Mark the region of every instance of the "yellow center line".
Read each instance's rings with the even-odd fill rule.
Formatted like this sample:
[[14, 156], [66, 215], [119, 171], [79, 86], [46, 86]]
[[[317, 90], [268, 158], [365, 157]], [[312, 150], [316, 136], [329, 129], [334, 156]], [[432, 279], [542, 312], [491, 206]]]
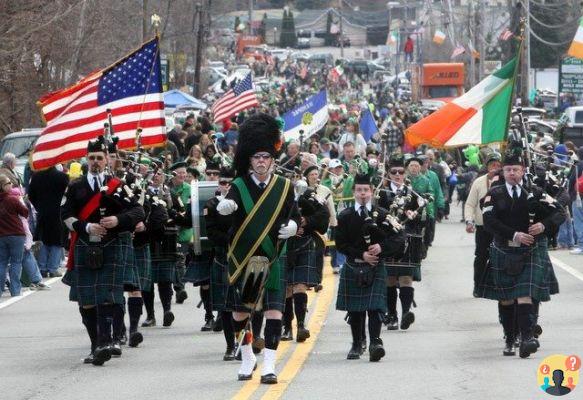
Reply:
[[[260, 373], [262, 365], [258, 363], [256, 371], [253, 375], [253, 379], [247, 382], [232, 399], [241, 400], [250, 398], [260, 386]], [[288, 351], [291, 347], [294, 341], [285, 341], [280, 343], [276, 355], [276, 363], [278, 362], [286, 356]], [[307, 306], [309, 310], [309, 308], [315, 299], [320, 296], [313, 291], [308, 291], [308, 301]], [[311, 338], [308, 340], [312, 340], [313, 334], [311, 334]]]

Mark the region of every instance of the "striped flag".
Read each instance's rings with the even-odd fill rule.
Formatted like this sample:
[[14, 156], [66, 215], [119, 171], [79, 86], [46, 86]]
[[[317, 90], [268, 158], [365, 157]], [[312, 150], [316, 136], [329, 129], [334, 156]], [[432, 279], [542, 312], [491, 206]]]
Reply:
[[440, 45], [445, 41], [446, 35], [445, 33], [439, 30], [436, 30], [433, 38], [433, 42]]
[[215, 102], [211, 108], [214, 118], [214, 122], [217, 123], [233, 116], [242, 111], [258, 105], [258, 101], [254, 91], [251, 73], [249, 73], [245, 78], [238, 83], [235, 87], [224, 94], [220, 99]]
[[459, 45], [455, 47], [452, 53], [451, 58], [452, 59], [456, 57], [465, 53], [465, 49], [464, 46], [460, 45]]
[[499, 40], [505, 41], [509, 40], [513, 35], [513, 33], [507, 28], [505, 28], [505, 29], [501, 34], [499, 38], [501, 39]]
[[517, 61], [516, 57], [507, 64], [480, 82], [466, 93], [447, 104], [440, 109], [408, 128], [405, 136], [408, 144], [415, 147], [421, 144], [426, 143], [436, 147], [452, 147], [470, 144], [484, 144], [504, 141], [507, 135], [513, 86], [515, 79], [515, 69]]
[[581, 18], [579, 25], [572, 43], [569, 48], [567, 53], [568, 55], [576, 58], [583, 59], [583, 18]]
[[128, 55], [111, 66], [87, 76], [73, 86], [45, 95], [39, 101], [43, 116], [47, 124], [36, 143], [32, 155], [32, 170], [46, 169], [54, 165], [86, 156], [87, 142], [103, 134], [108, 109], [111, 110], [114, 134], [119, 138], [118, 148], [135, 148], [136, 129], [142, 128], [141, 143], [148, 148], [165, 143], [166, 135], [158, 38], [154, 38], [136, 51]]

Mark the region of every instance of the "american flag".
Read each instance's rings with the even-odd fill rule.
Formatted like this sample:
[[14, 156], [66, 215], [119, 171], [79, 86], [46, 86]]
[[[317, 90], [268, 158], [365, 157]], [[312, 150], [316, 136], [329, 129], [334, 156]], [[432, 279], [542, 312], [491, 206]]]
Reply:
[[454, 48], [454, 49], [451, 56], [452, 59], [456, 57], [465, 53], [465, 49], [464, 46], [460, 45], [459, 45]]
[[258, 105], [258, 101], [254, 91], [251, 74], [250, 72], [245, 78], [238, 83], [235, 87], [224, 94], [220, 99], [215, 102], [211, 108], [214, 116], [214, 122], [217, 123], [231, 117], [239, 112]]
[[135, 148], [136, 128], [142, 128], [141, 144], [145, 146], [154, 146], [166, 142], [166, 135], [161, 78], [160, 58], [158, 39], [154, 38], [136, 51], [128, 55], [109, 67], [91, 74], [72, 86], [43, 96], [39, 101], [44, 118], [47, 124], [35, 145], [32, 156], [32, 169], [37, 170], [42, 169], [85, 156], [87, 143], [102, 134], [107, 117], [107, 109], [111, 110], [114, 135], [119, 138], [118, 148]]
[[501, 34], [499, 38], [503, 41], [507, 41], [509, 39], [513, 36], [513, 33], [507, 28], [505, 28], [505, 29]]

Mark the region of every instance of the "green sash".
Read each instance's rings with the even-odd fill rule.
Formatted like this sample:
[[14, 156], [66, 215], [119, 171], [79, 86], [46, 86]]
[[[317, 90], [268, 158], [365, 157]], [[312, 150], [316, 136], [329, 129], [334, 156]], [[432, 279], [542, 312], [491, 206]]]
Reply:
[[228, 256], [230, 274], [229, 279], [230, 284], [234, 283], [244, 270], [250, 258], [260, 246], [270, 260], [274, 260], [271, 266], [269, 277], [266, 283], [266, 289], [278, 290], [281, 268], [276, 247], [269, 236], [271, 230], [284, 204], [290, 185], [290, 180], [272, 174], [271, 181], [255, 204], [242, 178], [237, 178], [231, 183], [238, 188], [245, 211], [247, 215], [229, 247]]

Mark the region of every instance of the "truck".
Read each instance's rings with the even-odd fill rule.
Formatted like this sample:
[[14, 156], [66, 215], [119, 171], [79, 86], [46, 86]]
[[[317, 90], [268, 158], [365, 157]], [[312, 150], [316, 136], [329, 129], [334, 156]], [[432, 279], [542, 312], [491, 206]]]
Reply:
[[256, 50], [261, 49], [261, 45], [263, 44], [261, 36], [257, 36], [249, 35], [239, 34], [236, 41], [236, 55], [237, 59], [256, 58], [257, 52], [256, 54]]
[[422, 103], [435, 103], [435, 105], [443, 105], [457, 97], [461, 96], [464, 92], [464, 84], [465, 76], [463, 63], [425, 63], [422, 67], [421, 92], [421, 99]]

